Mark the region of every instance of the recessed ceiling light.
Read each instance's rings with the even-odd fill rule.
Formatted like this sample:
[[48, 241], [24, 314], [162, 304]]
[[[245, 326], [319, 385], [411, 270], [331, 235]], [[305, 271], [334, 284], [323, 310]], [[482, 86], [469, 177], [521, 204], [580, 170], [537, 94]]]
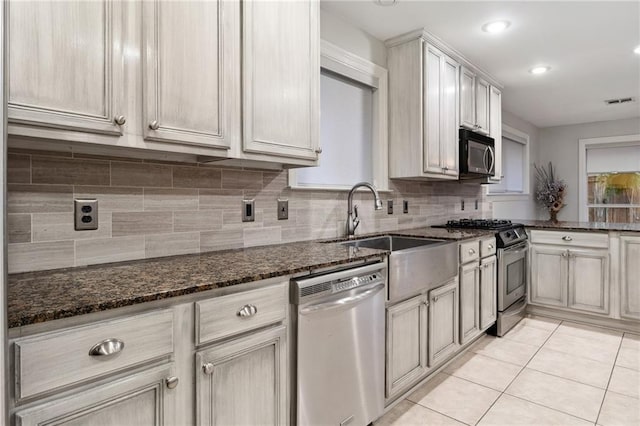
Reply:
[[496, 21], [484, 24], [482, 27], [482, 30], [489, 33], [499, 33], [505, 30], [510, 26], [510, 21], [501, 20], [500, 21]]
[[529, 70], [530, 73], [535, 74], [542, 74], [548, 72], [551, 68], [548, 66], [537, 66]]
[[397, 2], [397, 0], [374, 0], [374, 3], [380, 6], [394, 6]]
[[636, 47], [633, 52], [636, 54], [639, 54], [640, 56], [640, 45]]

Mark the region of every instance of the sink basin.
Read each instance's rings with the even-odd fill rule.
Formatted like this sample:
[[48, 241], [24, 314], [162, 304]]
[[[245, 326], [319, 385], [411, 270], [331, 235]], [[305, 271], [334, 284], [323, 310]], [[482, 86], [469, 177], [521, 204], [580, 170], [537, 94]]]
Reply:
[[346, 242], [342, 244], [352, 247], [358, 247], [378, 249], [391, 251], [392, 252], [436, 244], [447, 243], [443, 240], [429, 239], [407, 237], [395, 236], [384, 236]]
[[455, 241], [395, 236], [383, 236], [341, 243], [347, 246], [379, 249], [386, 250], [391, 252], [388, 259], [388, 283], [389, 301], [399, 301], [438, 287], [446, 283], [458, 275], [458, 258], [459, 244]]

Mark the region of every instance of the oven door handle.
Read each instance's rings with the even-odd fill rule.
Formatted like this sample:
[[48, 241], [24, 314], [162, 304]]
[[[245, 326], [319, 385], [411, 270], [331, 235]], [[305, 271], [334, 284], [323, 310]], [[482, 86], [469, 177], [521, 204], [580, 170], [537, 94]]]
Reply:
[[511, 256], [515, 255], [518, 255], [527, 251], [528, 251], [528, 248], [523, 248], [513, 251], [506, 251], [505, 249], [504, 254], [507, 255]]

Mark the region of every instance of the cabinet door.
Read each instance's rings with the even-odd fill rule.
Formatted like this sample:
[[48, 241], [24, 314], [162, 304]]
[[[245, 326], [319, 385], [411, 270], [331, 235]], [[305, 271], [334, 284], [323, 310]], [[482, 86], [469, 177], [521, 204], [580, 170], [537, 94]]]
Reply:
[[480, 329], [479, 318], [480, 293], [479, 289], [480, 281], [479, 265], [477, 261], [461, 266], [459, 279], [460, 301], [460, 343], [464, 344], [479, 333]]
[[494, 176], [489, 179], [493, 182], [498, 182], [503, 178], [502, 161], [502, 119], [501, 96], [501, 91], [492, 85], [490, 91], [489, 106], [490, 104], [489, 125], [489, 134], [494, 140], [494, 162], [495, 160]]
[[424, 155], [424, 172], [429, 173], [443, 174], [443, 170], [441, 144], [442, 131], [441, 126], [443, 121], [441, 108], [442, 106], [443, 84], [442, 65], [443, 53], [429, 44], [425, 44], [424, 85], [424, 147], [423, 151]]
[[440, 139], [441, 151], [441, 164], [446, 175], [458, 176], [459, 172], [459, 71], [460, 67], [457, 62], [445, 55], [441, 60], [442, 70], [442, 78], [441, 131]]
[[317, 159], [319, 132], [319, 78], [320, 74], [319, 27], [319, 2], [314, 0], [272, 2], [246, 1], [242, 2], [243, 14], [243, 147], [246, 152], [313, 160]]
[[593, 250], [583, 249], [579, 250], [571, 249], [568, 254], [569, 262], [569, 280], [568, 287], [569, 293], [568, 308], [583, 310], [592, 312], [608, 314], [609, 310], [609, 257], [608, 250]]
[[196, 424], [201, 425], [277, 425], [286, 424], [288, 416], [286, 386], [287, 369], [286, 342], [286, 327], [280, 326], [224, 343], [196, 354]]
[[398, 304], [387, 309], [386, 317], [387, 336], [386, 379], [386, 397], [390, 398], [413, 383], [425, 373], [427, 368], [427, 302], [425, 296], [419, 296]]
[[114, 121], [120, 116], [126, 121], [126, 113], [120, 109], [123, 90], [122, 19], [121, 3], [105, 0], [100, 1], [75, 1], [59, 2], [37, 1], [11, 1], [8, 11], [8, 43], [9, 74], [8, 117], [10, 122], [70, 130], [117, 135], [122, 134], [122, 127]]
[[530, 294], [530, 302], [536, 304], [567, 307], [568, 266], [568, 254], [566, 249], [549, 246], [531, 245], [531, 271]]
[[490, 131], [490, 105], [489, 107], [490, 99], [490, 87], [489, 83], [481, 78], [476, 78], [476, 132], [488, 135]]
[[458, 302], [458, 279], [456, 278], [451, 282], [429, 292], [429, 322], [428, 326], [429, 334], [428, 338], [429, 344], [429, 367], [434, 367], [456, 351], [458, 344]]
[[476, 106], [476, 102], [475, 98], [476, 94], [475, 88], [476, 84], [476, 75], [470, 70], [462, 66], [460, 70], [460, 126], [473, 130], [475, 129], [476, 121], [475, 113]]
[[631, 319], [640, 319], [640, 262], [637, 260], [640, 259], [640, 237], [620, 236], [621, 248], [620, 270], [621, 284], [621, 306], [620, 313], [621, 317]]
[[49, 424], [72, 426], [88, 425], [107, 426], [138, 425], [143, 426], [157, 426], [175, 424], [179, 422], [175, 417], [175, 395], [178, 390], [168, 389], [166, 380], [172, 375], [173, 370], [172, 366], [164, 366], [131, 376], [103, 386], [99, 385], [90, 390], [80, 391], [70, 396], [21, 411], [16, 413], [16, 423], [25, 426]]
[[191, 144], [228, 149], [232, 142], [239, 142], [240, 130], [240, 40], [239, 3], [216, 0], [199, 2], [176, 2], [155, 0], [143, 2], [144, 53], [143, 57], [144, 101], [144, 135], [146, 139]]
[[480, 329], [484, 330], [494, 324], [497, 318], [497, 260], [496, 256], [492, 256], [481, 261], [480, 276]]

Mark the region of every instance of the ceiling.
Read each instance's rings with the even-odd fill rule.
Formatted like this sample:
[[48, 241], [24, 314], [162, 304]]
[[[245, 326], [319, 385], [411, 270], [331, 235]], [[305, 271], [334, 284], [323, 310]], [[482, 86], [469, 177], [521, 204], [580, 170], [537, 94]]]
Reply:
[[[322, 0], [322, 9], [342, 18], [382, 41], [416, 29], [425, 28], [460, 52], [469, 60], [488, 72], [505, 86], [503, 93], [503, 108], [539, 127], [544, 127], [636, 117], [640, 117], [640, 55], [634, 54], [633, 49], [640, 44], [640, 1], [615, 2], [611, 1], [477, 1], [472, 2], [399, 0], [394, 6], [381, 7], [372, 0], [348, 1], [334, 1]], [[487, 34], [480, 29], [484, 23], [505, 18], [512, 25], [502, 34]], [[605, 106], [604, 99], [635, 97], [637, 102], [612, 106]], [[527, 71], [538, 64], [550, 65], [551, 71], [542, 75], [533, 75]]]

